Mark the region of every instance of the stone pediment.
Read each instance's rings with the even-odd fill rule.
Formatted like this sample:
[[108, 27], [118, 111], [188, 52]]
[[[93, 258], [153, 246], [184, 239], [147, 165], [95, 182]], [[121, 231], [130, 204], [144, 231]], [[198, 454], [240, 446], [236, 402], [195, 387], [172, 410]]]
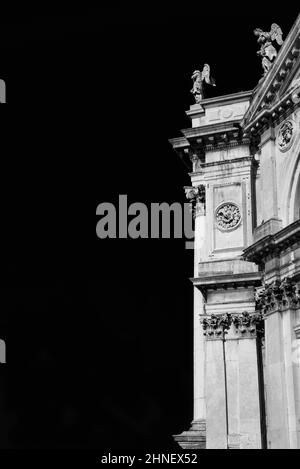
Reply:
[[300, 55], [300, 15], [299, 15], [292, 28], [285, 40], [271, 68], [265, 77], [262, 78], [253, 92], [252, 100], [241, 124], [245, 131], [259, 129], [267, 119], [277, 117], [280, 112], [286, 111], [288, 107], [293, 106], [298, 103], [297, 96], [297, 91], [300, 97], [300, 75], [299, 71]]

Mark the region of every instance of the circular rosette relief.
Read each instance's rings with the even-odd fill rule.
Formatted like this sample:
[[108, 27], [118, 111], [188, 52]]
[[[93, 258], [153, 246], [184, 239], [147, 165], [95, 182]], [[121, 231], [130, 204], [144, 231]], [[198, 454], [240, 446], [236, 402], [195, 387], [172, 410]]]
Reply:
[[218, 206], [215, 212], [215, 219], [217, 228], [221, 231], [227, 232], [233, 230], [237, 228], [241, 222], [242, 217], [239, 206], [235, 203], [231, 202], [225, 202]]
[[293, 142], [295, 135], [295, 123], [291, 120], [286, 120], [286, 121], [282, 123], [278, 131], [277, 138], [277, 145], [280, 151], [283, 152], [287, 151], [291, 146]]

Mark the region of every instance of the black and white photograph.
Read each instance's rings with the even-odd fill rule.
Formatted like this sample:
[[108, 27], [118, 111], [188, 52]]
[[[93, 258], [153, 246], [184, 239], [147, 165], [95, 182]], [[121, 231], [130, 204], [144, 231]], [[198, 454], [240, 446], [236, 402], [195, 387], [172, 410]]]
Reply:
[[0, 96], [1, 112], [1, 221], [0, 396], [0, 465], [9, 460], [24, 464], [30, 458], [54, 464], [106, 467], [110, 463], [132, 468], [150, 464], [201, 464], [216, 450], [247, 450], [300, 449], [300, 11], [295, 4], [229, 6], [198, 2], [155, 6], [149, 3], [115, 5], [105, 2], [104, 6], [4, 8], [0, 21]]

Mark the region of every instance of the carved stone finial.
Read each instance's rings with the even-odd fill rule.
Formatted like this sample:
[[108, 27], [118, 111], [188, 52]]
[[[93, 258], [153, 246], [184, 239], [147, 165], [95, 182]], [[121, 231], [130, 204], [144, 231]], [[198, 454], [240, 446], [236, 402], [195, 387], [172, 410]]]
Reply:
[[272, 42], [276, 41], [278, 45], [283, 45], [282, 34], [282, 30], [276, 23], [272, 23], [270, 32], [265, 32], [258, 28], [254, 29], [254, 33], [258, 38], [258, 44], [260, 45], [260, 49], [256, 54], [262, 57], [262, 65], [264, 73], [262, 74], [266, 75], [270, 69], [274, 60], [277, 55], [277, 51], [273, 45]]
[[204, 64], [204, 66], [202, 72], [199, 70], [195, 70], [192, 75], [193, 84], [193, 88], [191, 89], [191, 93], [194, 95], [195, 101], [198, 105], [201, 102], [204, 97], [203, 90], [203, 84], [204, 80], [207, 84], [213, 85], [211, 86], [216, 86], [215, 81], [214, 79], [210, 77], [210, 67], [208, 64]]

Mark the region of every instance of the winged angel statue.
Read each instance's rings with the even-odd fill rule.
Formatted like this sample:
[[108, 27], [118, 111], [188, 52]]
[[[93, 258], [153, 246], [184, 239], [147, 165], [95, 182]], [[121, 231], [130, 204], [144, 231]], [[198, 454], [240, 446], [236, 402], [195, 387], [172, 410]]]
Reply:
[[207, 84], [213, 85], [211, 86], [216, 86], [215, 81], [214, 79], [210, 77], [210, 67], [208, 64], [204, 64], [204, 66], [202, 72], [199, 70], [195, 70], [192, 75], [193, 84], [193, 88], [191, 89], [191, 93], [194, 95], [195, 101], [198, 105], [200, 103], [204, 96], [203, 91], [203, 84], [204, 80]]
[[262, 66], [264, 71], [264, 75], [266, 75], [272, 66], [273, 60], [277, 55], [277, 51], [272, 44], [273, 41], [276, 41], [278, 45], [283, 45], [282, 34], [282, 30], [277, 24], [273, 23], [271, 26], [271, 32], [264, 32], [259, 28], [254, 29], [254, 33], [258, 38], [258, 43], [261, 47], [257, 54], [262, 57]]

